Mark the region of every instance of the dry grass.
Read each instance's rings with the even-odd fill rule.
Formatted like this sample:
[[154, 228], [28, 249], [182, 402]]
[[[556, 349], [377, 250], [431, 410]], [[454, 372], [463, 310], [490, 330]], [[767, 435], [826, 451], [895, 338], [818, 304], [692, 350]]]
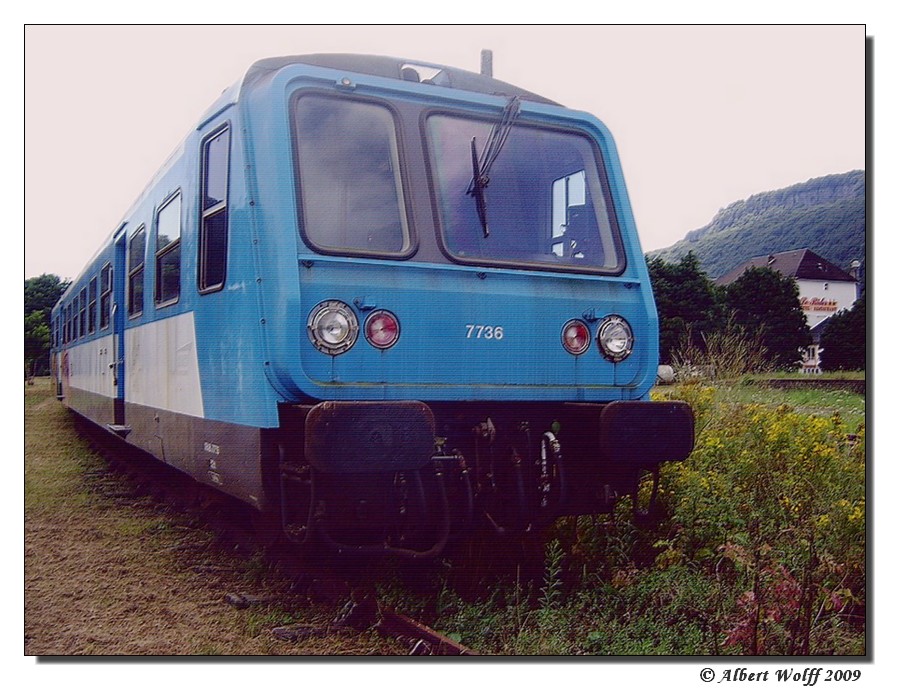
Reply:
[[762, 328], [754, 332], [749, 332], [735, 322], [732, 313], [720, 329], [707, 334], [702, 334], [703, 346], [699, 345], [694, 337], [692, 328], [688, 326], [677, 349], [672, 354], [673, 366], [682, 381], [703, 379], [732, 380], [749, 373], [764, 371], [769, 368], [769, 358]]
[[[293, 623], [325, 628], [338, 612], [340, 602], [318, 603], [292, 593], [292, 578], [258, 558], [238, 557], [226, 551], [227, 545], [194, 517], [179, 512], [135, 490], [126, 475], [110, 470], [105, 459], [93, 452], [85, 440], [76, 434], [69, 413], [55, 400], [48, 381], [40, 380], [25, 391], [25, 655], [366, 655], [407, 653], [404, 647], [373, 632], [339, 631], [294, 642], [279, 640], [271, 633], [274, 627]], [[275, 598], [276, 603], [237, 609], [224, 602], [225, 596], [236, 591]]]

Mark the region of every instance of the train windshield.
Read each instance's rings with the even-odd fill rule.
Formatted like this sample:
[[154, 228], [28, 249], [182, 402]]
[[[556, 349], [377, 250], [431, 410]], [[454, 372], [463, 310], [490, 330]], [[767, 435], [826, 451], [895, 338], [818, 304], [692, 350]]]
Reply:
[[372, 103], [315, 95], [305, 95], [296, 99], [294, 107], [295, 147], [299, 174], [304, 237], [316, 248], [327, 253], [349, 253], [375, 255], [393, 255], [407, 253], [411, 246], [401, 182], [398, 143], [393, 114], [386, 108]]
[[427, 119], [427, 136], [445, 249], [462, 262], [546, 267], [616, 274], [624, 270], [624, 256], [604, 171], [598, 163], [599, 154], [588, 138], [575, 132], [514, 124], [480, 189], [475, 189], [476, 158], [492, 134], [493, 122], [439, 113]]

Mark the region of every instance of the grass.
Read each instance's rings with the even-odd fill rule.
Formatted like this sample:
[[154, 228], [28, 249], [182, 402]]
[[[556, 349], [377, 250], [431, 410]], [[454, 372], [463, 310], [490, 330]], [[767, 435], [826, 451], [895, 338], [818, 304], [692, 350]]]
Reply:
[[[106, 459], [93, 451], [86, 440], [76, 433], [71, 416], [56, 400], [48, 379], [39, 379], [25, 390], [25, 655], [303, 655], [406, 654], [404, 645], [371, 632], [346, 631], [292, 642], [276, 639], [270, 629], [295, 622], [324, 629], [336, 617], [339, 606], [297, 598], [292, 575], [257, 557], [241, 558], [194, 514], [181, 512], [144, 494], [126, 475], [112, 470]], [[255, 593], [276, 599], [271, 603], [235, 609], [223, 601], [228, 593]]]
[[[48, 380], [39, 378], [35, 385], [26, 387], [25, 406], [25, 425], [26, 429], [25, 446], [25, 502], [26, 514], [48, 511], [61, 511], [67, 508], [84, 509], [93, 503], [93, 498], [85, 488], [82, 478], [85, 473], [101, 466], [100, 460], [90, 452], [85, 442], [74, 434], [71, 423], [61, 405], [57, 404], [51, 393]], [[29, 432], [40, 428], [40, 433]]]
[[812, 388], [806, 389], [779, 389], [747, 384], [743, 382], [737, 383], [721, 383], [715, 384], [717, 400], [724, 404], [759, 404], [774, 407], [785, 404], [804, 414], [820, 417], [830, 417], [839, 414], [848, 433], [854, 433], [860, 425], [865, 422], [866, 408], [865, 396], [845, 390]]
[[[148, 499], [114, 500], [126, 483], [73, 430], [70, 417], [54, 399], [48, 383], [40, 382], [26, 391], [26, 654], [405, 654], [407, 648], [384, 640], [371, 631], [316, 637], [292, 643], [273, 638], [271, 628], [294, 623], [326, 627], [339, 607], [312, 605], [298, 609], [277, 602], [239, 610], [221, 604], [228, 592], [294, 591], [282, 573], [259, 557], [236, 559], [221, 550], [214, 534], [184, 515]], [[693, 481], [697, 506], [679, 503], [699, 519], [677, 523], [675, 515], [650, 528], [636, 528], [627, 505], [613, 515], [561, 519], [548, 533], [542, 568], [508, 567], [499, 570], [458, 560], [373, 567], [368, 574], [380, 600], [486, 655], [684, 655], [734, 653], [740, 648], [725, 646], [728, 630], [740, 622], [740, 598], [750, 585], [747, 566], [697, 536], [715, 527], [725, 504], [715, 504], [705, 482], [721, 477], [741, 451], [743, 436], [734, 436], [732, 449], [705, 466], [685, 467], [681, 482]], [[707, 420], [703, 452], [713, 458], [711, 435], [721, 437], [731, 410], [750, 403], [774, 411], [788, 405], [803, 416], [833, 418], [837, 413], [847, 434], [865, 420], [864, 396], [841, 391], [773, 389], [734, 382], [710, 387], [661, 387], [657, 393], [691, 398]], [[866, 641], [857, 629], [830, 611], [816, 630], [816, 650], [840, 655], [861, 653]], [[830, 519], [852, 538], [853, 507], [837, 500]], [[747, 536], [736, 532], [724, 546], [735, 551]], [[786, 554], [786, 543], [772, 542], [766, 554]], [[738, 500], [728, 483], [716, 500]], [[476, 567], [478, 577], [461, 577], [460, 569]], [[662, 489], [674, 506], [676, 497], [670, 484]], [[214, 570], [192, 570], [199, 563], [220, 566]], [[865, 593], [854, 590], [853, 601], [865, 602]], [[828, 586], [844, 599], [843, 584]], [[727, 515], [742, 515], [740, 506]]]

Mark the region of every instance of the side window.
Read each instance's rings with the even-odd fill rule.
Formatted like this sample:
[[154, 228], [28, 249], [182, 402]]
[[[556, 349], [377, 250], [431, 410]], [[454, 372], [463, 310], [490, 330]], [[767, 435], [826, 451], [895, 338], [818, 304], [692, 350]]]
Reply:
[[88, 311], [88, 332], [91, 333], [95, 332], [96, 328], [97, 306], [97, 277], [92, 277], [89, 284]]
[[580, 249], [576, 240], [566, 240], [567, 230], [574, 229], [573, 214], [573, 208], [579, 211], [586, 205], [585, 192], [585, 170], [571, 174], [553, 181], [552, 191], [551, 252], [559, 257], [570, 256], [583, 259], [583, 254], [579, 257]]
[[144, 260], [146, 236], [145, 228], [143, 224], [131, 237], [128, 248], [128, 312], [131, 317], [142, 313], [143, 309], [144, 279]]
[[166, 305], [177, 301], [180, 293], [181, 215], [181, 196], [179, 192], [165, 203], [159, 210], [157, 214], [156, 271], [156, 302], [158, 306]]
[[86, 325], [87, 299], [87, 288], [82, 288], [79, 297], [79, 323], [78, 327], [79, 337], [83, 337], [87, 334]]
[[104, 329], [108, 327], [110, 322], [112, 290], [112, 266], [108, 263], [102, 267], [100, 278], [100, 328]]
[[228, 204], [228, 181], [230, 130], [225, 128], [206, 141], [202, 149], [201, 214], [198, 271], [198, 287], [201, 292], [210, 292], [222, 289], [225, 281], [227, 258]]

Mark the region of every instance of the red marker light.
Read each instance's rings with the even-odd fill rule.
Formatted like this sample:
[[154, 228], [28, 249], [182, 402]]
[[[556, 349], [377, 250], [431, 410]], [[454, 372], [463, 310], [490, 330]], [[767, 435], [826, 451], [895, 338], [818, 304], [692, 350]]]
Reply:
[[390, 312], [383, 310], [378, 310], [369, 315], [364, 325], [365, 336], [368, 342], [375, 347], [381, 349], [386, 349], [392, 347], [399, 340], [400, 328], [399, 322], [396, 316]]
[[590, 331], [585, 323], [574, 318], [565, 324], [562, 331], [562, 343], [564, 347], [569, 353], [577, 356], [582, 354], [587, 351], [590, 345], [591, 339]]

